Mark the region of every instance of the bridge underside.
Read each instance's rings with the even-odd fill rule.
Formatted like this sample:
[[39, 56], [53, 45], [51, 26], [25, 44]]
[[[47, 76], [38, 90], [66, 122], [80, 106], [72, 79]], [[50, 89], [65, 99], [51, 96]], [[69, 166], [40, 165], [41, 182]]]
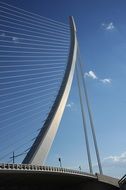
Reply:
[[115, 190], [119, 189], [119, 188], [110, 184], [105, 182], [99, 181], [98, 176], [91, 177], [89, 176], [80, 176], [71, 174], [61, 173], [42, 172], [36, 171], [15, 171], [11, 170], [9, 171], [0, 171], [0, 189], [5, 190], [5, 189], [14, 190], [18, 189], [23, 190], [21, 189], [30, 190], [42, 189], [45, 190], [53, 190], [51, 189], [59, 190], [59, 189], [63, 190], [67, 189], [72, 190], [77, 189], [84, 190], [95, 190], [93, 189], [100, 190]]

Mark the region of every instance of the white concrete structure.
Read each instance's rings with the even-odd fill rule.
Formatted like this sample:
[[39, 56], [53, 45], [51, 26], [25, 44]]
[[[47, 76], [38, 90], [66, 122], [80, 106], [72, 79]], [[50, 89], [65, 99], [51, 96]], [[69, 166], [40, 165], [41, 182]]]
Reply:
[[70, 17], [71, 40], [70, 50], [69, 54], [68, 61], [64, 77], [59, 91], [53, 106], [41, 130], [35, 141], [32, 146], [30, 150], [23, 161], [23, 164], [32, 164], [43, 165], [46, 158], [50, 149], [54, 139], [61, 120], [64, 110], [71, 87], [72, 82], [75, 68], [77, 53], [77, 45], [76, 30], [74, 21], [72, 17]]

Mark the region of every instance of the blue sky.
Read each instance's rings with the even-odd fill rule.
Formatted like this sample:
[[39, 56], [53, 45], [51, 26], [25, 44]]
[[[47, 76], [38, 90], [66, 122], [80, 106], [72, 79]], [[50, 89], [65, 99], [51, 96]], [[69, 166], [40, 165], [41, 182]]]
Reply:
[[[120, 177], [126, 172], [126, 136], [125, 138], [126, 130], [126, 115], [125, 117], [126, 109], [126, 92], [125, 88], [126, 74], [126, 26], [125, 22], [126, 14], [126, 4], [125, 0], [93, 0], [95, 1], [87, 0], [35, 0], [37, 1], [29, 0], [18, 0], [12, 1], [7, 0], [3, 1], [24, 9], [52, 19], [66, 23], [68, 23], [68, 16], [70, 15], [74, 16], [77, 28], [77, 34], [80, 47], [81, 55], [84, 66], [84, 74], [88, 90], [88, 93], [93, 115], [97, 138], [103, 168], [103, 172], [108, 175]], [[88, 171], [87, 159], [85, 145], [79, 101], [77, 89], [76, 77], [74, 79], [70, 95], [65, 111], [61, 124], [51, 150], [48, 157], [46, 164], [57, 166], [59, 166], [58, 157], [61, 157], [63, 166], [78, 169], [80, 165], [83, 170]], [[96, 161], [90, 129], [88, 129], [92, 154], [92, 159], [94, 167], [94, 172], [98, 171]]]

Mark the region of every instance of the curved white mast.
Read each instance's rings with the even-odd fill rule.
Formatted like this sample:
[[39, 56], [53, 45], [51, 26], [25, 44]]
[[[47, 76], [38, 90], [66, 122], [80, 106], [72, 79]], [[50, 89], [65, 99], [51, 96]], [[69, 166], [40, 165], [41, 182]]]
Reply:
[[59, 91], [55, 101], [49, 114], [41, 130], [31, 148], [27, 154], [23, 161], [23, 163], [30, 164], [35, 164], [39, 165], [44, 164], [44, 162], [47, 156], [52, 144], [59, 126], [65, 107], [69, 94], [71, 87], [72, 82], [75, 68], [77, 53], [77, 46], [76, 29], [73, 17], [70, 17], [69, 20], [70, 20], [71, 40], [70, 50], [69, 54], [68, 61], [64, 77]]

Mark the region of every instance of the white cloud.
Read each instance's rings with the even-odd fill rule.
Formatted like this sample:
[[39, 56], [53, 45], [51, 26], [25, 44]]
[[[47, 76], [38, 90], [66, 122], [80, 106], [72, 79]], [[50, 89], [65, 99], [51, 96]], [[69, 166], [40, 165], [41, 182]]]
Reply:
[[115, 29], [115, 27], [113, 23], [111, 21], [111, 24], [110, 22], [106, 28], [106, 30], [111, 30]]
[[[112, 176], [117, 178], [121, 178], [123, 175], [124, 177], [124, 175], [126, 171], [126, 151], [125, 151], [119, 155], [111, 155], [107, 157], [106, 157], [103, 159], [102, 160], [101, 164], [105, 175]], [[94, 172], [95, 170], [97, 173], [98, 169], [98, 165], [97, 163], [93, 165]]]
[[121, 153], [121, 155], [115, 156], [111, 156], [104, 158], [103, 162], [107, 162], [105, 161], [110, 162], [115, 164], [119, 164], [123, 163], [121, 164], [125, 163], [126, 165], [126, 152], [122, 152], [124, 153]]
[[111, 84], [112, 80], [110, 78], [106, 78], [104, 79], [100, 79], [100, 83], [101, 82], [105, 84]]
[[113, 22], [109, 22], [111, 23], [102, 23], [102, 27], [107, 31], [111, 31], [115, 29], [115, 26]]
[[72, 108], [74, 105], [74, 103], [72, 102], [67, 104], [66, 103], [66, 108], [71, 109], [72, 109]]
[[93, 79], [98, 79], [98, 78], [94, 72], [92, 71], [87, 72], [85, 73], [85, 77], [89, 77]]
[[95, 80], [97, 79], [99, 81], [104, 84], [111, 84], [112, 80], [109, 78], [100, 79], [95, 73], [94, 71], [90, 71], [88, 72], [87, 72], [83, 75], [86, 77], [88, 77]]

